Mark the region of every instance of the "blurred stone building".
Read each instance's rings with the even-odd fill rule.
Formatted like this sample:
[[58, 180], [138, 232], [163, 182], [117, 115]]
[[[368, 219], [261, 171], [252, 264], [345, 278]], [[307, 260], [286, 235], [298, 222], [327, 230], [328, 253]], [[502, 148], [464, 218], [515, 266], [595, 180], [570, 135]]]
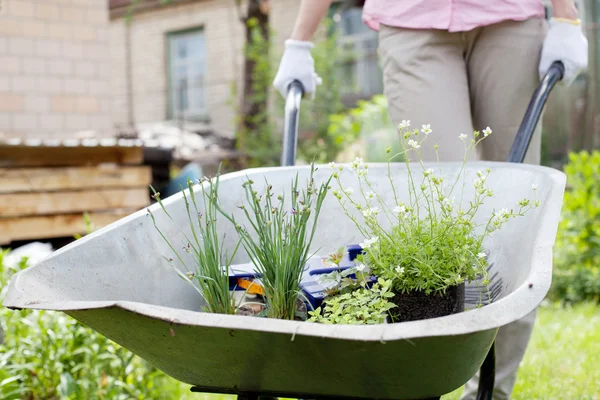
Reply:
[[[176, 125], [178, 119], [184, 119], [186, 126], [201, 128], [207, 126], [225, 136], [233, 136], [235, 124], [232, 102], [240, 100], [232, 97], [232, 85], [236, 83], [241, 86], [245, 28], [239, 17], [246, 9], [243, 1], [238, 9], [235, 1], [217, 0], [173, 0], [167, 4], [158, 0], [146, 0], [132, 9], [130, 0], [110, 0], [110, 24], [112, 91], [114, 103], [113, 122], [120, 126], [168, 121]], [[366, 97], [381, 92], [381, 87], [377, 61], [377, 35], [361, 23], [361, 7], [348, 8], [339, 19], [343, 42], [359, 55], [349, 68], [356, 79], [356, 92]], [[269, 18], [273, 34], [272, 53], [273, 60], [277, 60], [283, 50], [284, 41], [291, 34], [300, 4], [298, 0], [271, 0]]]
[[0, 137], [59, 138], [81, 131], [92, 130], [99, 136], [112, 134], [112, 102], [110, 82], [112, 68], [109, 50], [109, 26], [107, 0], [0, 0]]

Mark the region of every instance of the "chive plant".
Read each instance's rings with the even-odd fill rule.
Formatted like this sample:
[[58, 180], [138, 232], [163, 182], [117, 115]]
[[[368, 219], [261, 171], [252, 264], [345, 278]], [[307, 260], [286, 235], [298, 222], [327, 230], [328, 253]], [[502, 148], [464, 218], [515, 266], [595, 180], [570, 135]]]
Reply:
[[[195, 263], [193, 270], [189, 268], [179, 253], [164, 234], [159, 229], [153, 214], [148, 210], [154, 225], [182, 265], [189, 271], [184, 275], [178, 268], [174, 268], [182, 278], [192, 284], [204, 299], [206, 303], [204, 311], [213, 313], [234, 314], [236, 310], [234, 298], [229, 286], [229, 272], [232, 260], [240, 244], [239, 239], [231, 257], [227, 257], [223, 243], [217, 232], [218, 197], [219, 175], [213, 181], [205, 177], [200, 184], [203, 198], [204, 209], [199, 208], [193, 184], [188, 178], [188, 193], [182, 189], [191, 235], [184, 234], [186, 242], [182, 249], [192, 255]], [[155, 198], [159, 203], [163, 211], [174, 224], [175, 222], [165, 207], [157, 191], [151, 186]]]
[[240, 225], [232, 214], [219, 209], [234, 225], [248, 254], [256, 269], [265, 292], [266, 312], [267, 317], [272, 318], [293, 320], [296, 316], [297, 302], [300, 295], [300, 282], [305, 265], [308, 260], [310, 247], [316, 230], [319, 215], [328, 190], [331, 178], [317, 188], [314, 179], [315, 168], [313, 164], [307, 185], [300, 193], [298, 189], [299, 183], [298, 173], [292, 183], [290, 193], [290, 202], [286, 204], [285, 194], [275, 196], [272, 186], [265, 179], [266, 187], [264, 196], [259, 194], [254, 188], [254, 181], [248, 179], [243, 183], [247, 204], [238, 206], [243, 211], [248, 223], [248, 227]]

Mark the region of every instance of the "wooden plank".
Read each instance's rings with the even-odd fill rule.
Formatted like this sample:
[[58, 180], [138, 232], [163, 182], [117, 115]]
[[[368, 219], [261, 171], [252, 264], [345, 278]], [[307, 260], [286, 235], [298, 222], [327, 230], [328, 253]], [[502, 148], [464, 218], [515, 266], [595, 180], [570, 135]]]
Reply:
[[128, 165], [138, 165], [143, 163], [143, 147], [137, 146], [58, 146], [54, 147], [44, 146], [6, 145], [0, 145], [0, 167], [30, 167], [73, 166], [96, 165], [106, 163], [112, 163]]
[[149, 204], [149, 193], [147, 188], [135, 188], [131, 189], [100, 189], [84, 191], [51, 192], [33, 193], [20, 193], [0, 194], [0, 217], [12, 217], [37, 215], [73, 213], [124, 208], [143, 208]]
[[93, 167], [38, 168], [0, 168], [0, 193], [53, 191], [62, 190], [76, 190], [106, 188], [118, 188], [147, 187], [152, 181], [151, 167], [135, 166], [130, 167], [110, 165], [101, 165]]
[[[4, 245], [17, 240], [36, 240], [65, 237], [86, 233], [86, 225], [82, 214], [69, 214], [67, 215], [37, 216], [21, 218], [12, 218], [0, 219], [0, 245]], [[109, 212], [98, 212], [89, 214], [94, 229], [98, 229], [127, 216], [137, 210], [114, 210]]]

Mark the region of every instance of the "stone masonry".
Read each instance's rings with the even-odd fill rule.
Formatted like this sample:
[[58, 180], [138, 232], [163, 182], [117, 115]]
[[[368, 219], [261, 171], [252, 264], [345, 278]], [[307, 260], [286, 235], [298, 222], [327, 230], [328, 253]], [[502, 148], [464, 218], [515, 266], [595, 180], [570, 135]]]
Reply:
[[111, 119], [112, 101], [109, 82], [111, 71], [108, 34], [109, 30], [107, 0], [0, 0], [0, 136], [44, 139], [49, 138], [55, 139], [72, 137], [81, 131], [94, 130], [98, 136], [110, 135], [112, 127]]
[[[208, 109], [211, 129], [225, 136], [233, 136], [235, 127], [231, 88], [234, 81], [240, 85], [243, 68], [244, 29], [233, 1], [215, 0], [196, 0], [166, 5], [135, 13], [128, 24], [122, 15], [110, 19], [110, 41], [112, 70], [113, 118], [115, 125], [126, 126], [132, 122], [137, 124], [169, 120], [168, 109], [167, 36], [171, 32], [203, 27], [206, 40], [207, 69], [206, 73]], [[271, 0], [271, 25], [275, 32], [274, 55], [281, 54], [284, 41], [292, 31], [299, 4], [298, 0]], [[130, 71], [128, 71], [128, 51], [130, 62]]]

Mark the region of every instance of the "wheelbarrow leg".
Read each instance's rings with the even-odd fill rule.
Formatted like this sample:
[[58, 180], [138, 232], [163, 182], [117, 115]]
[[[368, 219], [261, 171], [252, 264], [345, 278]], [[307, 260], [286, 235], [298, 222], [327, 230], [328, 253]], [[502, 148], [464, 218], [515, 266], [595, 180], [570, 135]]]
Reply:
[[495, 341], [494, 341], [480, 369], [479, 383], [478, 390], [476, 398], [478, 400], [492, 400], [493, 390], [494, 392], [495, 376]]

